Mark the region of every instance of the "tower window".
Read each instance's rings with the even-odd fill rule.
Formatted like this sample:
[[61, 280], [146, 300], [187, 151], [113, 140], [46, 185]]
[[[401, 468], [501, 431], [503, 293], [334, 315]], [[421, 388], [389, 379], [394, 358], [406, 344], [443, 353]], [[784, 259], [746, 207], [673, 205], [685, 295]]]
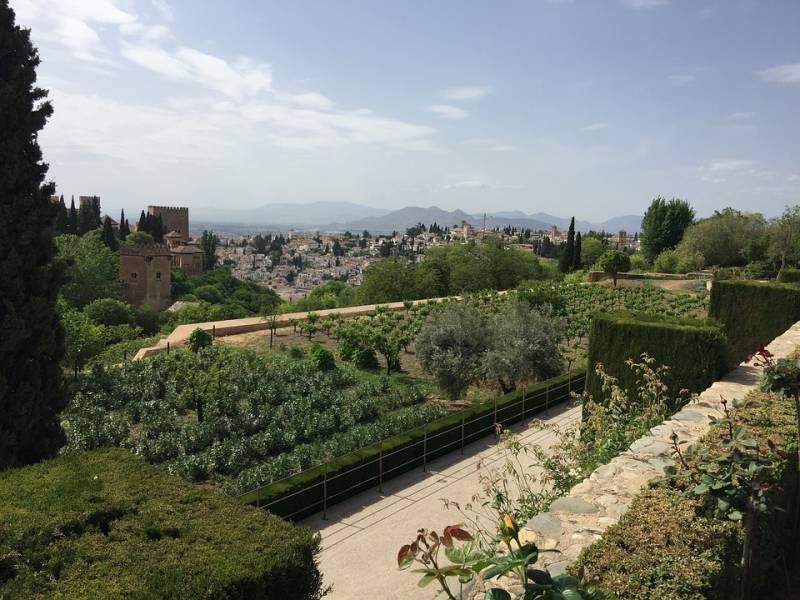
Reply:
[[137, 274], [136, 272], [132, 272], [130, 275], [131, 279], [135, 279], [137, 278]]
[[161, 279], [161, 272], [156, 272], [156, 279], [159, 280]]

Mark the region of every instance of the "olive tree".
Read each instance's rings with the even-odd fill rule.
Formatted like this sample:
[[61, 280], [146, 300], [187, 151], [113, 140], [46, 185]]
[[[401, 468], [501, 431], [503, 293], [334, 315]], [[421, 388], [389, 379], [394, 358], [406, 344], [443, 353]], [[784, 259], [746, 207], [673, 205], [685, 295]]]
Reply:
[[457, 398], [471, 384], [482, 377], [482, 358], [487, 348], [488, 332], [487, 323], [478, 309], [463, 302], [452, 302], [433, 314], [428, 322], [423, 326], [416, 340], [416, 350], [418, 359], [423, 369], [433, 376], [438, 385], [453, 398]]

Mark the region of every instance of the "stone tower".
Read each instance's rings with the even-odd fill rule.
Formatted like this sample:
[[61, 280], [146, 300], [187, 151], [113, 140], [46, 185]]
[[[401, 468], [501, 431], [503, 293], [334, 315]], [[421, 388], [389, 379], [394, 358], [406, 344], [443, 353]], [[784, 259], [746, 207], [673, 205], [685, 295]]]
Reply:
[[183, 242], [188, 241], [189, 237], [189, 222], [188, 207], [149, 206], [147, 208], [148, 214], [155, 216], [160, 215], [164, 226], [164, 232], [167, 233], [174, 231], [182, 235]]
[[136, 306], [146, 305], [158, 311], [163, 310], [169, 306], [171, 294], [171, 279], [170, 275], [171, 259], [170, 252], [166, 247], [158, 245], [123, 245], [120, 249], [120, 277], [123, 285], [125, 301]]

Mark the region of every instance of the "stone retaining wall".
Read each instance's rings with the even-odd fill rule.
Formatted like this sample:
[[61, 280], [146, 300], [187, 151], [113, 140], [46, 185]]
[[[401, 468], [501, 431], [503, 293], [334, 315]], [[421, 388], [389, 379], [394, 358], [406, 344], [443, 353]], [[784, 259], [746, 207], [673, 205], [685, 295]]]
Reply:
[[[542, 549], [556, 549], [560, 552], [540, 554], [537, 566], [546, 566], [553, 575], [562, 574], [568, 565], [577, 558], [582, 549], [600, 539], [606, 528], [616, 523], [629, 507], [633, 499], [650, 480], [663, 476], [663, 468], [674, 463], [671, 453], [671, 435], [674, 431], [680, 439], [693, 443], [708, 432], [710, 425], [709, 416], [723, 417], [721, 400], [725, 399], [730, 405], [734, 405], [757, 387], [760, 371], [756, 366], [743, 364], [700, 394], [698, 401], [686, 406], [669, 420], [654, 428], [645, 436], [633, 443], [629, 449], [605, 465], [599, 467], [586, 479], [572, 488], [569, 494], [553, 502], [549, 510], [534, 517], [519, 531], [522, 542], [533, 541]], [[800, 345], [800, 321], [767, 346], [777, 359], [790, 356]], [[473, 598], [482, 598], [480, 590], [476, 590]]]

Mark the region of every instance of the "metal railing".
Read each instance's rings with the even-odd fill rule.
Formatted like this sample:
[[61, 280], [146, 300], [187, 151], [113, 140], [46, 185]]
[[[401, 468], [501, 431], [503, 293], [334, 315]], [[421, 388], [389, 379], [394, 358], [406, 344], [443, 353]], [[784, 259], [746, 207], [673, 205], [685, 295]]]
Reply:
[[[429, 461], [459, 449], [463, 456], [465, 445], [498, 432], [499, 428], [516, 423], [569, 399], [573, 393], [580, 393], [585, 388], [586, 372], [579, 372], [553, 378], [561, 381], [556, 384], [549, 383], [529, 396], [524, 389], [519, 400], [506, 403], [496, 397], [492, 403], [467, 408], [441, 418], [449, 421], [460, 415], [460, 420], [440, 431], [428, 432], [436, 425], [436, 421], [390, 437], [324, 463], [241, 494], [240, 498], [257, 507], [266, 509], [287, 519], [298, 519], [321, 510], [325, 520], [329, 506], [373, 487], [382, 494], [384, 483], [391, 478], [420, 466], [427, 471]], [[309, 482], [292, 491], [276, 494], [263, 503], [262, 494], [274, 486], [291, 483], [296, 478], [304, 478], [313, 472], [317, 473], [309, 478]], [[335, 467], [350, 457], [356, 463], [346, 468]], [[404, 437], [412, 437], [410, 442], [401, 442], [396, 448], [391, 442]], [[363, 451], [378, 455], [370, 458], [359, 456]], [[476, 409], [481, 413], [467, 420], [467, 413], [474, 413]]]

